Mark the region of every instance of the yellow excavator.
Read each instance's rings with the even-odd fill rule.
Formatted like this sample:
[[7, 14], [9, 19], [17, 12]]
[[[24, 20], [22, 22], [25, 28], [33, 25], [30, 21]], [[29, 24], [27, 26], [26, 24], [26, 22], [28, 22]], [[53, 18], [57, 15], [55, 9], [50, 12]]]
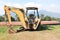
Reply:
[[[11, 14], [10, 16], [11, 11], [18, 15], [19, 19], [21, 23], [21, 25], [23, 29], [24, 30], [28, 30], [26, 29], [33, 30], [37, 30], [38, 25], [40, 25], [41, 21], [41, 17], [39, 16], [38, 9], [37, 7], [26, 7], [26, 14], [23, 9], [12, 7], [6, 6], [5, 4], [4, 8], [6, 16], [7, 15], [9, 27], [9, 32], [10, 30], [13, 34], [14, 33], [18, 31], [13, 31], [12, 27], [10, 26], [12, 26], [11, 22], [12, 24], [11, 18]], [[28, 13], [29, 10], [33, 10], [35, 12], [28, 14]]]
[[[38, 12], [38, 8], [36, 7], [26, 7], [26, 11], [25, 13], [24, 9], [20, 8], [10, 7], [5, 5], [4, 8], [5, 14], [7, 17], [8, 22], [0, 22], [0, 26], [5, 25], [6, 26], [7, 24], [8, 28], [8, 32], [10, 33], [14, 33], [18, 32], [22, 30], [32, 30], [30, 31], [34, 30], [38, 30], [40, 27], [40, 25], [60, 25], [60, 22], [58, 21], [41, 21], [41, 18]], [[16, 15], [17, 13], [17, 17], [18, 16], [20, 21], [18, 22], [14, 21], [16, 22], [12, 22], [11, 19], [11, 14], [10, 16], [11, 12], [11, 11], [15, 13]], [[17, 25], [21, 25], [21, 27], [22, 25], [21, 30], [14, 30], [13, 31], [12, 26], [16, 26]]]

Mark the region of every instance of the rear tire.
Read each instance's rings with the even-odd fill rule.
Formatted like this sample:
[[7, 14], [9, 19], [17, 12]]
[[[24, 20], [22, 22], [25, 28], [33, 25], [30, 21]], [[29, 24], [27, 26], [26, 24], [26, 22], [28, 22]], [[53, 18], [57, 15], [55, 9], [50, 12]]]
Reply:
[[36, 31], [40, 31], [41, 29], [41, 25], [40, 22], [36, 30]]
[[33, 24], [31, 24], [29, 25], [30, 31], [34, 31]]

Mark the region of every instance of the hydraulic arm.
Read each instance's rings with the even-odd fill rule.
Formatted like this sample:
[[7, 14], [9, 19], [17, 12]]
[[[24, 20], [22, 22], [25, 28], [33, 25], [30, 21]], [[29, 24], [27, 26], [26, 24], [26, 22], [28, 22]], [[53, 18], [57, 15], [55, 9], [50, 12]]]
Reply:
[[21, 22], [23, 27], [26, 29], [26, 25], [23, 12], [22, 13], [21, 9], [12, 7], [12, 8], [7, 7], [9, 6], [4, 6], [5, 14], [7, 15], [9, 24], [11, 24], [11, 18], [10, 13], [11, 11], [18, 15], [19, 19]]

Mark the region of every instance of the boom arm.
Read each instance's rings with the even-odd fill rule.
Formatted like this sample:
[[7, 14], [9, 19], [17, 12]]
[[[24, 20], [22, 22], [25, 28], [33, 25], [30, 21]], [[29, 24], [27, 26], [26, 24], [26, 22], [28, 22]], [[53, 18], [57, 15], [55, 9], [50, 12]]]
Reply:
[[12, 8], [14, 7], [10, 8], [7, 6], [5, 6], [4, 9], [6, 14], [8, 18], [9, 23], [11, 24], [11, 20], [10, 11], [11, 11], [17, 14], [19, 18], [19, 19], [21, 22], [23, 27], [26, 29], [26, 25], [23, 13], [20, 9], [16, 8]]

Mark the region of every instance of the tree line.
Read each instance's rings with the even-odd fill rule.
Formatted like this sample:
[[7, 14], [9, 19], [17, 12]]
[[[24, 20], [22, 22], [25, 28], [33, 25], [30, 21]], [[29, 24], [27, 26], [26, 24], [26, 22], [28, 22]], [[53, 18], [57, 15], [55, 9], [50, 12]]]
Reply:
[[[46, 15], [46, 17], [44, 14], [40, 14], [42, 15], [40, 16], [42, 21], [60, 21], [60, 18], [57, 18]], [[4, 16], [0, 16], [0, 22], [4, 21], [8, 21], [7, 17], [5, 16], [7, 15], [2, 15]], [[15, 18], [11, 16], [11, 21], [19, 21], [19, 19], [17, 15]]]
[[60, 18], [53, 17], [46, 15], [46, 16], [43, 14], [41, 14], [42, 21], [60, 21]]

